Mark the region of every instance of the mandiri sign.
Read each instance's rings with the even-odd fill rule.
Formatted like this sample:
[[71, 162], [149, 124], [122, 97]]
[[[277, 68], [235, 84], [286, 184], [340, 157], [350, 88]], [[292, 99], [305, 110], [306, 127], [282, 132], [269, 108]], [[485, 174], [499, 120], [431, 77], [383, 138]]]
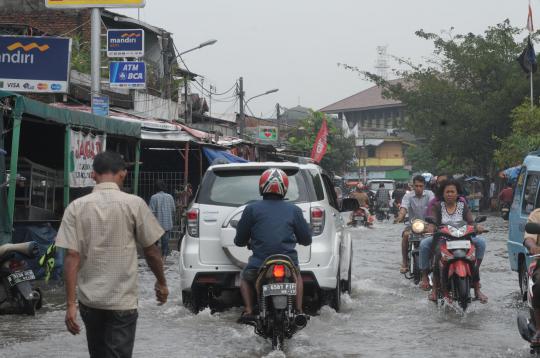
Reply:
[[95, 186], [95, 182], [91, 177], [93, 162], [96, 155], [104, 151], [106, 147], [106, 135], [96, 135], [89, 133], [84, 133], [81, 131], [77, 131], [71, 130], [70, 135], [70, 187], [74, 187], [78, 188]]
[[65, 8], [97, 8], [95, 7], [104, 8], [104, 7], [111, 8], [141, 8], [145, 6], [145, 0], [46, 0], [46, 6], [50, 8], [56, 8], [60, 9]]
[[110, 63], [109, 74], [110, 88], [117, 88], [140, 89], [146, 88], [146, 72], [145, 63], [141, 61], [112, 61]]
[[107, 32], [107, 57], [144, 57], [144, 30], [140, 29], [130, 29], [126, 30], [110, 29]]
[[7, 36], [1, 35], [0, 40], [0, 89], [17, 92], [64, 93], [68, 92], [69, 73], [71, 49], [71, 39], [58, 37]]

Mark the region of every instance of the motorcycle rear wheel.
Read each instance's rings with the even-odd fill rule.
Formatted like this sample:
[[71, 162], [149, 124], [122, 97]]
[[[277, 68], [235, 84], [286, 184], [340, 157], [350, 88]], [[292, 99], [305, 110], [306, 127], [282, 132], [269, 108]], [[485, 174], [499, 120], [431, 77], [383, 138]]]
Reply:
[[285, 312], [282, 310], [275, 310], [274, 313], [273, 325], [272, 336], [272, 350], [279, 350], [283, 351], [284, 349], [285, 327], [284, 328], [285, 316]]

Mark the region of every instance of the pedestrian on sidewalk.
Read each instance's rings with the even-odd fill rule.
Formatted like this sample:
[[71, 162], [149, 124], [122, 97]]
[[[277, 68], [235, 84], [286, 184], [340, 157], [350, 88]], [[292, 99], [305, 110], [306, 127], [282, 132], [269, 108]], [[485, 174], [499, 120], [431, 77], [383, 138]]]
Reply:
[[[82, 319], [85, 325], [89, 353], [91, 358], [104, 358], [115, 357], [128, 358], [132, 356], [138, 315], [137, 308], [138, 297], [137, 272], [138, 267], [137, 246], [142, 246], [146, 261], [156, 278], [155, 291], [158, 304], [167, 302], [168, 291], [160, 253], [155, 243], [163, 234], [163, 230], [146, 204], [140, 197], [122, 192], [121, 188], [127, 173], [125, 162], [119, 154], [112, 152], [104, 152], [97, 155], [94, 160], [92, 177], [97, 184], [91, 193], [74, 201], [66, 208], [56, 241], [57, 246], [67, 249], [64, 265], [64, 269], [67, 305], [65, 321], [68, 331], [74, 335], [81, 333], [77, 319], [77, 300]], [[76, 296], [76, 285], [79, 291]]]
[[161, 238], [161, 250], [163, 263], [165, 263], [166, 258], [169, 253], [169, 242], [174, 222], [174, 218], [176, 211], [174, 198], [166, 192], [166, 185], [164, 181], [158, 180], [156, 183], [156, 188], [157, 192], [151, 197], [149, 206], [162, 228], [165, 232]]

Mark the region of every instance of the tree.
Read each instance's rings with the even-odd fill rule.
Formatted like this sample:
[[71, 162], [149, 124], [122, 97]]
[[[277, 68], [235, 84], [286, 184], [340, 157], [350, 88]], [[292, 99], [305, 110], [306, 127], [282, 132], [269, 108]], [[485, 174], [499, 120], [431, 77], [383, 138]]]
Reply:
[[[525, 42], [516, 42], [515, 38], [521, 31], [507, 21], [489, 28], [481, 35], [471, 34], [442, 36], [420, 30], [416, 32], [417, 37], [434, 42], [434, 57], [425, 65], [419, 65], [403, 60], [411, 69], [397, 73], [403, 78], [399, 83], [388, 82], [375, 75], [362, 72], [362, 74], [384, 87], [386, 96], [402, 101], [407, 107], [407, 128], [415, 135], [426, 139], [426, 147], [432, 152], [435, 167], [458, 172], [484, 175], [493, 171], [493, 156], [500, 143], [496, 138], [505, 138], [510, 132], [510, 115], [513, 109], [521, 103], [528, 93], [528, 82], [516, 59], [525, 46]], [[348, 69], [359, 70], [347, 65]]]
[[[353, 160], [355, 149], [355, 138], [345, 138], [341, 129], [336, 127], [331, 119], [327, 117], [327, 122], [329, 134], [327, 140], [328, 145], [327, 151], [320, 164], [326, 170], [341, 174], [345, 172], [354, 165]], [[298, 128], [295, 134], [292, 134], [288, 139], [292, 150], [302, 153], [302, 155], [309, 156], [319, 130], [320, 130], [325, 113], [320, 112], [311, 111], [310, 115], [298, 123]]]
[[500, 148], [495, 151], [495, 160], [500, 168], [509, 167], [521, 163], [523, 158], [527, 153], [540, 148], [540, 108], [536, 106], [531, 109], [529, 99], [527, 99], [518, 107], [513, 110], [511, 115], [512, 123], [512, 133], [507, 137], [503, 139], [496, 138], [500, 144]]

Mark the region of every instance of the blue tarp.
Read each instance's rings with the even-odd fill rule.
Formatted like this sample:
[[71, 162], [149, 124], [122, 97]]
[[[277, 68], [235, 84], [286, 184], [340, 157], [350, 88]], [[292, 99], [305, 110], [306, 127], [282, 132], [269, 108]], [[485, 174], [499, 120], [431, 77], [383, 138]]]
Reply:
[[206, 157], [211, 164], [217, 159], [223, 159], [227, 160], [229, 163], [247, 163], [248, 161], [242, 158], [229, 153], [223, 150], [219, 150], [211, 149], [203, 146], [203, 150]]

